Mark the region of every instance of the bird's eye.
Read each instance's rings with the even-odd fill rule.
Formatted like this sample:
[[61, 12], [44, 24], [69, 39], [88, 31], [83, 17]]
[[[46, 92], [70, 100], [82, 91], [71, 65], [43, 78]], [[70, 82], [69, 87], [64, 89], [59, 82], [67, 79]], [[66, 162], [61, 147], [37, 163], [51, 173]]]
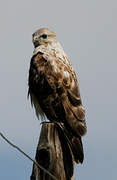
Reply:
[[41, 37], [44, 39], [48, 38], [47, 37], [46, 33], [45, 35], [44, 33]]

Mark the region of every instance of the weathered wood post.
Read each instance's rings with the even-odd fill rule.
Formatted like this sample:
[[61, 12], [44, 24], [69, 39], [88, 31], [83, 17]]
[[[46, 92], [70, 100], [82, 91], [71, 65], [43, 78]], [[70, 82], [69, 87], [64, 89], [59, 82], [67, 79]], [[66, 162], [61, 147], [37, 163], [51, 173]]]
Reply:
[[[37, 148], [35, 159], [36, 161], [53, 175], [55, 176], [57, 180], [73, 180], [73, 174], [74, 164], [72, 154], [70, 149], [68, 145], [60, 128], [56, 125], [53, 123], [43, 123], [40, 136], [39, 141]], [[40, 169], [34, 164], [33, 163], [33, 168], [31, 178], [31, 180], [52, 180], [52, 177], [51, 177], [43, 171]]]

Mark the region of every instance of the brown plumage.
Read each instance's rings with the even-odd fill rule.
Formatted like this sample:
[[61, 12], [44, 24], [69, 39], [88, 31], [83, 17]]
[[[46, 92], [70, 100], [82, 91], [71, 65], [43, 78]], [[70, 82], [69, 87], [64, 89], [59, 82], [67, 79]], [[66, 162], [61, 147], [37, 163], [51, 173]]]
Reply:
[[56, 35], [52, 32], [46, 28], [42, 28], [33, 34], [33, 41], [35, 49], [31, 60], [29, 74], [29, 92], [31, 99], [32, 104], [34, 104], [37, 116], [42, 118], [45, 116], [52, 122], [56, 122], [61, 129], [62, 129], [65, 136], [72, 150], [74, 157], [75, 161], [82, 163], [84, 157], [83, 152], [83, 148], [81, 138], [86, 132], [85, 115], [85, 111], [82, 105], [79, 88], [78, 81], [75, 73], [72, 66], [62, 48], [58, 41], [56, 39]]

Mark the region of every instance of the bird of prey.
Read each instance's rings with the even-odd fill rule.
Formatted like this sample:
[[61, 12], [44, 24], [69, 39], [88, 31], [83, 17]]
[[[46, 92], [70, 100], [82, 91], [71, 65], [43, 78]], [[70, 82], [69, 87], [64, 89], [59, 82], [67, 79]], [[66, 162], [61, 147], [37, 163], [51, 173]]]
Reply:
[[47, 117], [50, 122], [55, 122], [62, 127], [68, 140], [68, 144], [70, 141], [71, 148], [73, 152], [74, 158], [77, 163], [82, 163], [84, 158], [83, 147], [81, 138], [86, 132], [85, 114], [85, 110], [82, 104], [79, 88], [79, 84], [74, 70], [63, 49], [59, 42], [57, 41], [55, 33], [51, 31], [47, 28], [41, 28], [35, 32], [32, 36], [33, 39], [34, 49], [33, 55], [31, 59], [29, 73], [29, 77], [28, 81], [29, 89], [28, 93], [30, 96], [32, 105], [34, 105], [37, 117], [39, 118], [43, 118]]

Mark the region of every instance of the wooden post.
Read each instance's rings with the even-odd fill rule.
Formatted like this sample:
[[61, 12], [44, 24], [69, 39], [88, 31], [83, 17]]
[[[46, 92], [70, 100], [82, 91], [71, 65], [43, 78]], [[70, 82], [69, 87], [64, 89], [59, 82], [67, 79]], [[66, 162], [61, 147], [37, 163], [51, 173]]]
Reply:
[[[72, 154], [70, 149], [64, 137], [62, 130], [53, 123], [48, 123], [50, 122], [46, 123], [43, 123], [40, 136], [39, 141], [37, 148], [35, 159], [36, 161], [53, 175], [55, 176], [57, 180], [73, 180], [73, 170], [74, 166]], [[34, 164], [33, 163], [33, 168], [31, 178], [31, 180], [52, 180], [52, 177], [51, 177], [43, 171], [40, 169]]]

